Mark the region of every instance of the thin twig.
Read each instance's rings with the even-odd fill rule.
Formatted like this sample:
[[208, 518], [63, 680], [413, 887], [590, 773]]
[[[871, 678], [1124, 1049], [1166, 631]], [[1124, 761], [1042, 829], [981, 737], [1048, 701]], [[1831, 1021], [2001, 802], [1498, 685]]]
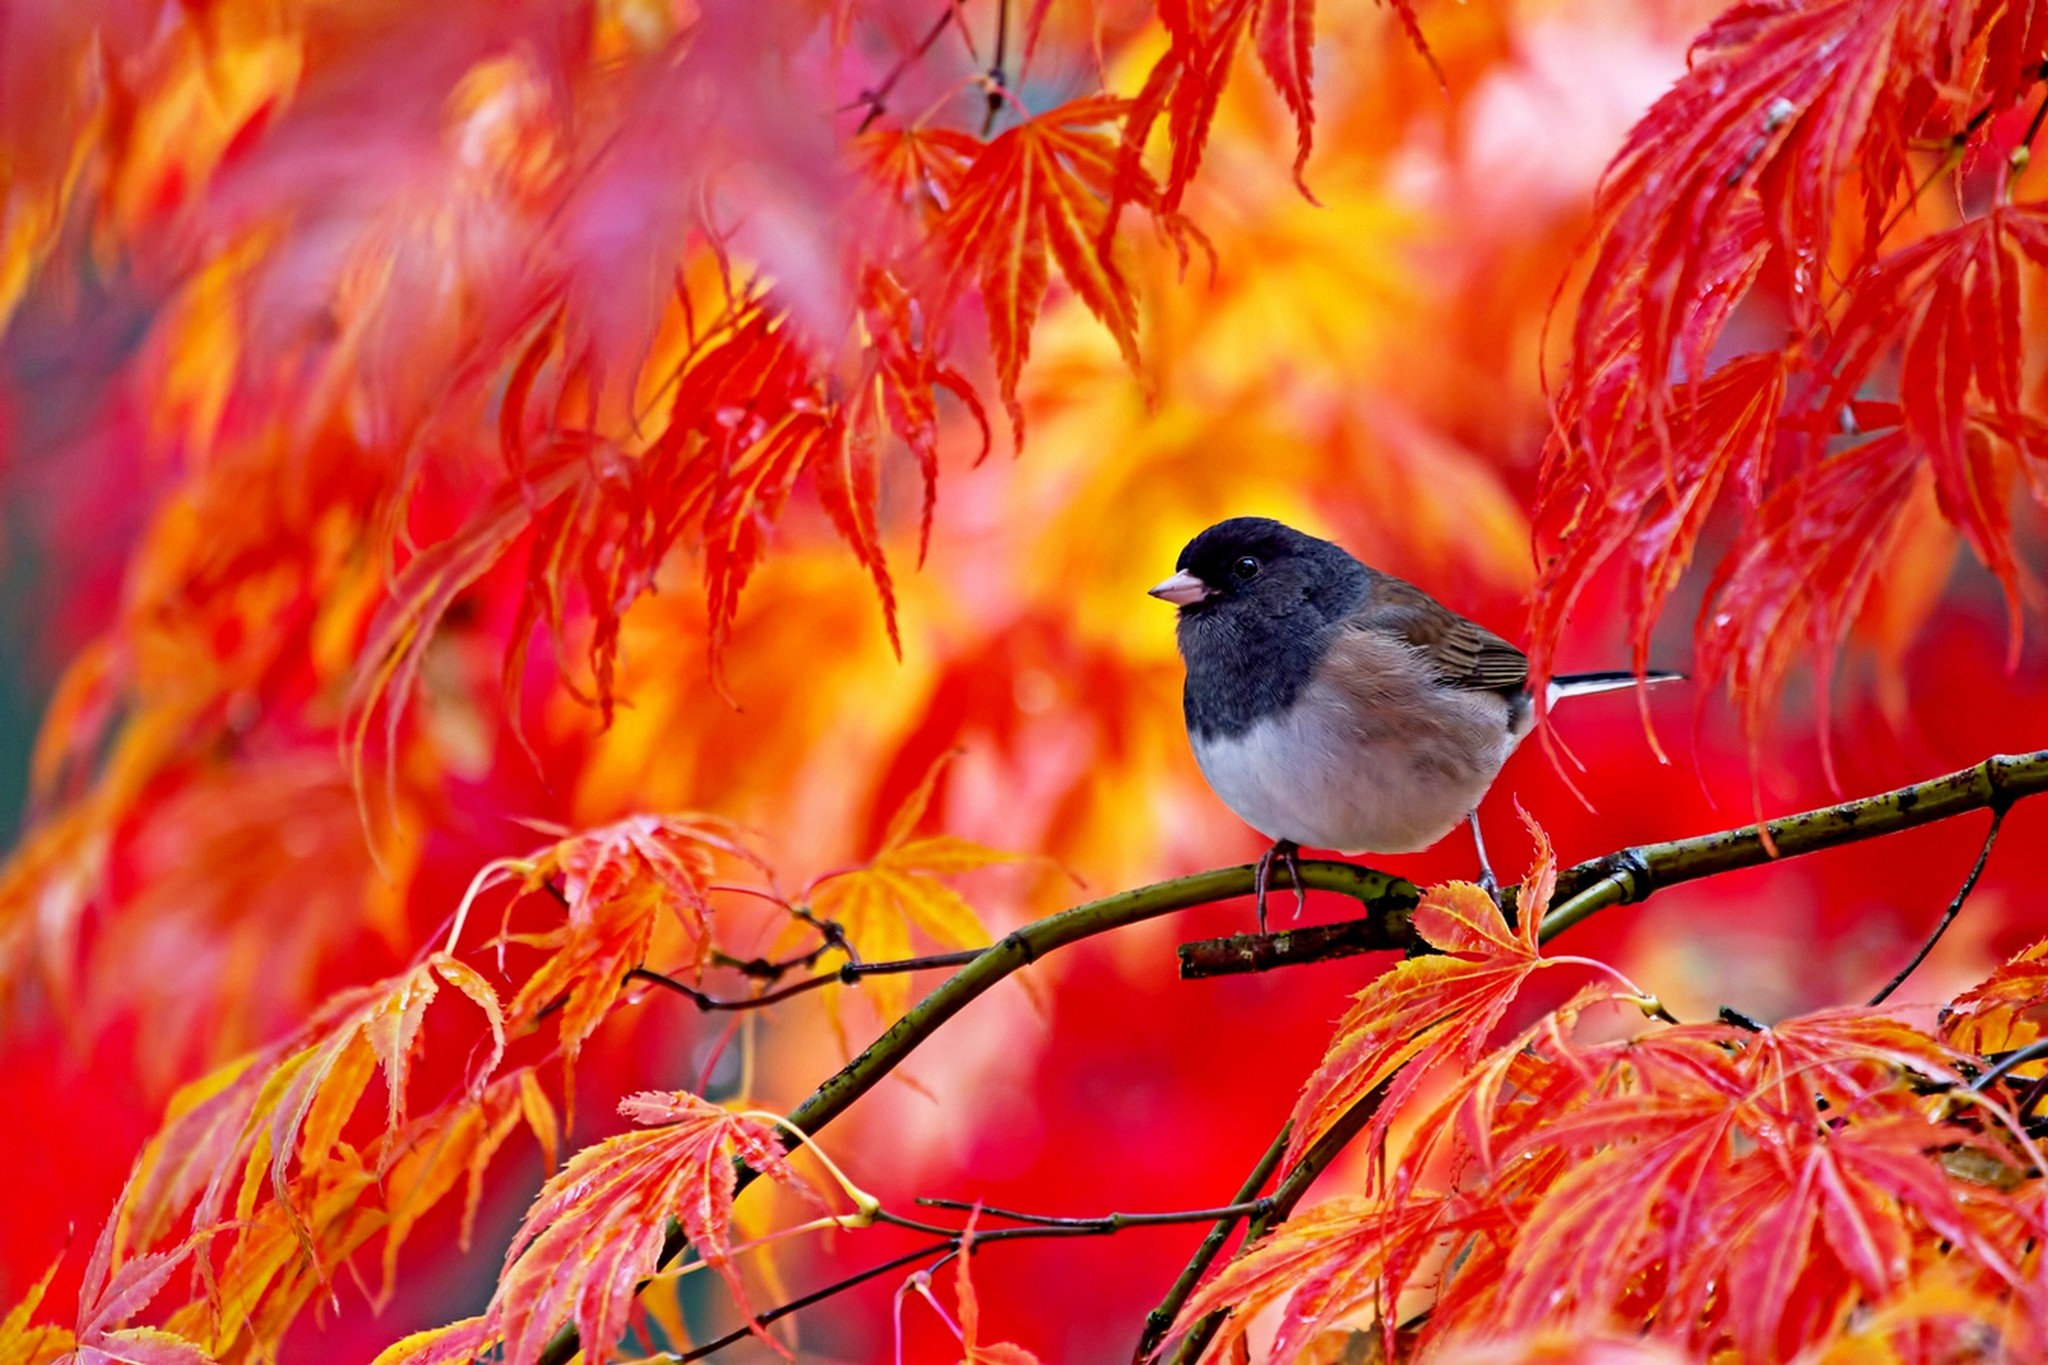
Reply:
[[869, 1267], [852, 1275], [756, 1315], [752, 1323], [674, 1357], [681, 1362], [700, 1360], [754, 1335], [754, 1325], [765, 1325], [873, 1279], [930, 1257], [946, 1253], [954, 1245], [950, 1242], [941, 1242], [911, 1251]]
[[[1193, 1210], [1180, 1213], [1145, 1215], [1111, 1215], [1101, 1218], [973, 1232], [971, 1240], [975, 1249], [1002, 1242], [1110, 1235], [1129, 1227], [1166, 1225], [1206, 1220], [1220, 1210]], [[892, 1271], [933, 1257], [928, 1274], [961, 1252], [968, 1239], [964, 1229], [951, 1231], [940, 1240], [865, 1269], [756, 1316], [753, 1323], [764, 1325]], [[754, 1335], [752, 1326], [740, 1328], [674, 1358], [680, 1362], [699, 1360]], [[877, 1219], [907, 1226], [920, 1226], [907, 1219]]]
[[985, 1216], [1043, 1228], [1063, 1227], [1109, 1233], [1133, 1227], [1164, 1226], [1231, 1218], [1256, 1217], [1270, 1210], [1270, 1200], [1254, 1199], [1214, 1208], [1133, 1214], [1119, 1213], [1091, 1216], [1064, 1216], [1032, 1214], [950, 1199], [920, 1197], [917, 1202], [928, 1207], [979, 1213]]
[[[914, 63], [924, 57], [948, 28], [957, 22], [964, 0], [946, 0], [939, 17], [913, 50], [901, 56], [881, 82], [871, 90], [863, 90], [842, 112], [865, 106], [867, 111], [857, 128], [857, 132], [866, 132], [871, 125], [886, 112], [886, 101], [896, 84]], [[968, 44], [970, 57], [976, 56], [970, 35], [961, 24], [962, 32]]]
[[2011, 1072], [2019, 1067], [2048, 1056], [2048, 1037], [2008, 1054], [1972, 1082], [1969, 1089], [1981, 1093], [1987, 1090]]
[[1003, 104], [1006, 81], [1006, 59], [1009, 0], [998, 0], [994, 59], [987, 72], [989, 87], [986, 97], [987, 107], [982, 136], [985, 140], [990, 135]]
[[1932, 932], [1905, 966], [1867, 1002], [1872, 1009], [1885, 1002], [1924, 961], [1951, 925], [1978, 883], [2000, 831], [2007, 807], [2000, 805], [1992, 807], [1992, 820], [1979, 852], [1964, 881]]
[[880, 962], [848, 962], [831, 972], [808, 977], [796, 983], [752, 997], [730, 998], [713, 997], [663, 973], [643, 967], [630, 968], [625, 978], [647, 981], [688, 998], [702, 1011], [732, 1011], [758, 1009], [830, 985], [854, 985], [864, 977], [963, 966], [979, 958], [982, 950], [964, 950], [912, 958]]

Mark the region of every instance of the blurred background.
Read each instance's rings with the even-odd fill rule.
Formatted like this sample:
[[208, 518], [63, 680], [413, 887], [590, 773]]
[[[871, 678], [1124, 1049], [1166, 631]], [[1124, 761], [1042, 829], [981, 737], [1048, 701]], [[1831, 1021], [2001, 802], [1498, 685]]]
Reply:
[[[1263, 845], [1201, 785], [1182, 731], [1171, 610], [1145, 596], [1196, 530], [1229, 514], [1268, 514], [1326, 536], [1515, 639], [1534, 576], [1529, 515], [1545, 432], [1545, 317], [1583, 233], [1596, 179], [1716, 6], [1489, 0], [1419, 8], [1442, 85], [1385, 10], [1333, 0], [1317, 12], [1316, 149], [1296, 190], [1292, 116], [1243, 59], [1183, 208], [1215, 247], [1188, 266], [1134, 214], [1126, 225], [1143, 363], [1134, 376], [1107, 330], [1055, 284], [1023, 369], [1024, 448], [1013, 452], [970, 304], [955, 353], [997, 418], [991, 458], [964, 406], [942, 401], [937, 514], [920, 568], [918, 470], [900, 451], [883, 462], [880, 513], [903, 648], [893, 653], [869, 575], [807, 495], [771, 525], [714, 677], [700, 562], [686, 537], [623, 619], [612, 724], [587, 702], [589, 625], [570, 620], [562, 658], [535, 642], [513, 703], [499, 685], [528, 570], [517, 546], [452, 598], [371, 782], [388, 788], [366, 834], [343, 734], [394, 563], [474, 522], [502, 474], [499, 413], [538, 277], [568, 278], [571, 319], [618, 374], [653, 346], [672, 293], [714, 278], [713, 251], [677, 226], [703, 195], [735, 206], [729, 252], [830, 316], [847, 138], [870, 91], [921, 41], [939, 7], [924, 0], [744, 7], [729, 0], [440, 5], [12, 0], [0, 28], [0, 817], [14, 848], [0, 881], [0, 1168], [13, 1174], [0, 1233], [0, 1305], [16, 1302], [57, 1256], [60, 1321], [91, 1241], [176, 1087], [296, 1025], [332, 990], [392, 974], [436, 932], [484, 863], [537, 845], [534, 823], [579, 828], [643, 811], [705, 811], [743, 822], [785, 887], [864, 856], [930, 764], [954, 750], [926, 826], [1042, 857], [961, 879], [994, 933], [1089, 896], [1255, 856]], [[926, 1194], [1057, 1214], [1223, 1204], [1279, 1127], [1370, 958], [1193, 984], [1175, 979], [1174, 944], [1250, 926], [1248, 901], [1174, 915], [1072, 948], [976, 1003], [824, 1139], [853, 1177], [899, 1208]], [[1841, 794], [1864, 794], [2048, 742], [2048, 672], [2037, 630], [2010, 662], [2001, 594], [1934, 513], [1930, 494], [1860, 616], [1825, 722], [1796, 685], [1766, 735], [1745, 736], [1724, 699], [1679, 685], [1652, 701], [1661, 763], [1630, 694], [1580, 701], [1554, 718], [1584, 802], [1537, 743], [1513, 759], [1481, 814], [1504, 875], [1527, 860], [1518, 799], [1571, 861], [1831, 802], [1820, 745], [1831, 738]], [[1573, 931], [1568, 951], [1613, 960], [1686, 1020], [1729, 1004], [1761, 1019], [1864, 999], [1909, 956], [1967, 871], [1987, 817], [1665, 892]], [[1055, 1361], [1123, 1360], [1200, 1235], [1195, 1228], [993, 1248], [975, 1262], [990, 1329]], [[467, 1254], [445, 1209], [414, 1238], [381, 1313], [349, 1277], [294, 1329], [285, 1360], [366, 1359], [403, 1333], [480, 1310], [542, 1166], [518, 1141], [491, 1175]], [[619, 1011], [585, 1053], [572, 1146], [616, 1130], [615, 1098], [638, 1089], [741, 1084], [724, 1019], [657, 997]], [[1900, 997], [1940, 1001], [2037, 934], [2048, 811], [2019, 807], [1967, 912]], [[1133, 92], [1165, 43], [1146, 6], [1054, 3], [1015, 91], [1034, 110], [1096, 88]], [[751, 1017], [752, 1101], [786, 1110], [884, 1025], [861, 991]], [[805, 1358], [948, 1360], [958, 1352], [939, 1318], [887, 1276], [794, 1319]], [[763, 1307], [911, 1245], [881, 1229], [781, 1247], [754, 1292]], [[974, 124], [976, 62], [951, 33], [904, 69], [889, 109]], [[1585, 594], [1558, 650], [1562, 669], [1627, 666], [1619, 578]], [[1652, 663], [1686, 669], [1703, 573], [1673, 596]], [[1467, 840], [1380, 864], [1421, 882], [1473, 874]], [[701, 1276], [682, 1298], [699, 1336], [733, 1325], [726, 1291]], [[732, 902], [729, 923], [765, 951], [775, 927]], [[961, 10], [986, 61], [994, 8]], [[1342, 918], [1350, 904], [1311, 896], [1309, 919]], [[1733, 528], [1711, 525], [1699, 558], [1711, 564]], [[679, 78], [679, 34], [708, 50]], [[745, 151], [697, 175], [708, 143]]]

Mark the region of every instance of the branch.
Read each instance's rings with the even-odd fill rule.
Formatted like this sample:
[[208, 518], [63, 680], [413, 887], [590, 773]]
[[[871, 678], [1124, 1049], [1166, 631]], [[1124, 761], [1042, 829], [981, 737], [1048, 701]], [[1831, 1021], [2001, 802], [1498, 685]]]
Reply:
[[[2003, 810], [2018, 800], [2048, 791], [2048, 749], [2020, 755], [2000, 755], [1943, 777], [1797, 815], [1702, 836], [1638, 846], [1580, 864], [1559, 874], [1554, 904], [1542, 927], [1545, 941], [1603, 907], [1642, 901], [1661, 888], [1908, 830], [1979, 809]], [[1181, 945], [1179, 952], [1184, 979], [1273, 969], [1386, 947], [1413, 947], [1417, 944], [1376, 942], [1372, 921], [1348, 921], [1275, 935], [1238, 935]], [[1513, 910], [1519, 887], [1503, 892], [1504, 907]]]

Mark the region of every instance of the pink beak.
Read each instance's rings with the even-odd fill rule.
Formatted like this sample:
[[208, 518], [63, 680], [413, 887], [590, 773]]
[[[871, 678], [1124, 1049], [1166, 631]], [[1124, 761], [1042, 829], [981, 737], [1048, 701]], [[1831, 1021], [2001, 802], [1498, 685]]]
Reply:
[[1214, 594], [1214, 589], [1197, 577], [1183, 571], [1175, 574], [1148, 590], [1148, 594], [1179, 606], [1190, 605], [1201, 601]]

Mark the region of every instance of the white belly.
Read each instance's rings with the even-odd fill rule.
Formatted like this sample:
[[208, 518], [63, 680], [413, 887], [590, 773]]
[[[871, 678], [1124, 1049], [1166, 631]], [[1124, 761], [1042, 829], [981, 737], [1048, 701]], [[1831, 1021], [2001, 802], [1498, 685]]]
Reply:
[[1475, 714], [1448, 728], [1407, 735], [1366, 732], [1337, 706], [1319, 707], [1304, 701], [1282, 716], [1263, 720], [1238, 737], [1191, 738], [1198, 764], [1213, 789], [1235, 813], [1268, 838], [1346, 853], [1400, 853], [1426, 849], [1455, 828], [1478, 804], [1520, 737], [1506, 731], [1506, 705], [1497, 698], [1472, 698]]

